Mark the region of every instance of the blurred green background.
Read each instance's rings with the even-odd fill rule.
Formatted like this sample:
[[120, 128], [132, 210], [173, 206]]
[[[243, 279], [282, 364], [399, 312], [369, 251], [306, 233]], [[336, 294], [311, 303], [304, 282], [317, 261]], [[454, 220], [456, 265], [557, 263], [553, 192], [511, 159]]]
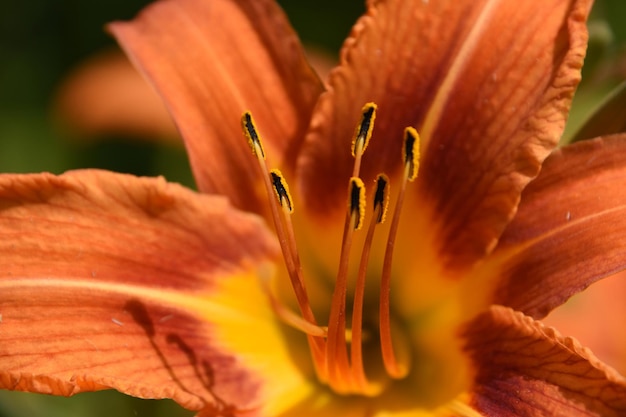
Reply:
[[[60, 129], [51, 117], [51, 104], [59, 84], [72, 68], [96, 52], [116, 44], [103, 30], [104, 24], [112, 20], [131, 19], [149, 0], [111, 0], [104, 2], [89, 2], [82, 0], [3, 0], [0, 7], [0, 169], [4, 172], [32, 172], [47, 171], [59, 173], [69, 169], [95, 167], [143, 175], [164, 175], [170, 180], [194, 186], [182, 146], [174, 144], [155, 143], [124, 137], [79, 138]], [[577, 96], [566, 135], [570, 135], [583, 122], [585, 117], [613, 87], [626, 78], [626, 0], [597, 0], [590, 26], [591, 42], [582, 85]], [[0, 391], [0, 417], [113, 416], [120, 417], [155, 416], [188, 416], [192, 414], [167, 401], [142, 401], [111, 392], [81, 394], [69, 399], [30, 394]], [[363, 0], [281, 0], [282, 5], [305, 43], [320, 46], [335, 55], [354, 21], [364, 10]]]

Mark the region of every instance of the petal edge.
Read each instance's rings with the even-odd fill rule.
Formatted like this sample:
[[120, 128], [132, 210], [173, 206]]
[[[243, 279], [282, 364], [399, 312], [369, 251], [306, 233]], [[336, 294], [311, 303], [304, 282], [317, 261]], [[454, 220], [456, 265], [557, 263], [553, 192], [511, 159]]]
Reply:
[[489, 310], [472, 320], [462, 332], [467, 342], [466, 348], [476, 367], [476, 379], [471, 402], [475, 408], [489, 416], [552, 416], [556, 417], [591, 416], [619, 417], [626, 413], [626, 380], [615, 371], [601, 362], [572, 338], [565, 338], [552, 329], [512, 309], [500, 306], [492, 306]]

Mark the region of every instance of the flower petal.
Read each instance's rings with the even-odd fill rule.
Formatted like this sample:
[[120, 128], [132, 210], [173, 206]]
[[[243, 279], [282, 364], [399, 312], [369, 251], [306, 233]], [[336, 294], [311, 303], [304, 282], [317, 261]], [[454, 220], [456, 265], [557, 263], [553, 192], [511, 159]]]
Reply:
[[484, 266], [494, 270], [487, 275], [499, 277], [492, 302], [510, 306], [536, 318], [543, 317], [551, 310], [598, 279], [626, 268], [626, 195], [622, 192], [626, 186], [626, 135], [617, 135], [609, 138], [576, 143], [553, 153], [546, 161], [539, 177], [525, 190], [518, 213], [504, 233], [492, 260]]
[[154, 90], [121, 52], [107, 50], [96, 54], [79, 65], [62, 84], [55, 99], [55, 112], [60, 121], [70, 129], [81, 136], [96, 136], [106, 134], [122, 134], [144, 139], [174, 140], [178, 138], [178, 133], [174, 124], [163, 103]]
[[[259, 218], [233, 209], [224, 198], [200, 195], [161, 180], [89, 170], [71, 172], [57, 177], [49, 174], [0, 176], [0, 295], [0, 388], [64, 395], [85, 391], [114, 388], [131, 395], [147, 398], [171, 398], [190, 409], [233, 406], [238, 409], [258, 406], [263, 387], [261, 373], [248, 366], [250, 362], [232, 350], [224, 333], [225, 324], [248, 317], [260, 321], [258, 310], [269, 310], [263, 300], [255, 299], [249, 310], [238, 308], [245, 285], [254, 287], [258, 265], [275, 259], [277, 244]], [[251, 289], [249, 297], [262, 292]]]
[[522, 189], [538, 172], [542, 161], [556, 144], [562, 131], [570, 101], [579, 79], [587, 38], [585, 22], [590, 6], [590, 0], [525, 1], [521, 4], [496, 0], [402, 1], [370, 1], [367, 14], [358, 21], [344, 46], [340, 67], [330, 75], [328, 91], [319, 101], [299, 164], [302, 184], [312, 213], [328, 213], [343, 207], [345, 185], [352, 166], [349, 143], [363, 103], [374, 100], [379, 106], [372, 140], [363, 162], [363, 179], [366, 184], [380, 171], [396, 174], [401, 171], [401, 148], [404, 126], [415, 126], [422, 135], [422, 162], [417, 183], [420, 205], [413, 210], [438, 228], [436, 247], [446, 262], [459, 266], [470, 264], [491, 249], [512, 215]]
[[594, 416], [623, 416], [626, 412], [626, 380], [613, 370], [595, 358], [591, 352], [572, 339], [561, 336], [554, 330], [512, 309], [500, 306], [492, 306], [489, 310], [472, 320], [464, 330], [463, 335], [467, 342], [465, 348], [474, 364], [476, 372], [470, 403], [485, 416], [503, 417], [544, 416], [559, 417]]
[[322, 88], [318, 79], [306, 62], [297, 38], [281, 10], [270, 0], [217, 0], [213, 1], [183, 0], [179, 1], [160, 1], [148, 7], [132, 22], [117, 22], [108, 26], [133, 61], [155, 86], [166, 102], [185, 141], [198, 186], [201, 191], [228, 195], [235, 206], [250, 211], [262, 212], [258, 201], [259, 175], [251, 152], [241, 132], [240, 118], [245, 110], [252, 112], [265, 139], [266, 152], [274, 163], [290, 166], [295, 159], [314, 104]]

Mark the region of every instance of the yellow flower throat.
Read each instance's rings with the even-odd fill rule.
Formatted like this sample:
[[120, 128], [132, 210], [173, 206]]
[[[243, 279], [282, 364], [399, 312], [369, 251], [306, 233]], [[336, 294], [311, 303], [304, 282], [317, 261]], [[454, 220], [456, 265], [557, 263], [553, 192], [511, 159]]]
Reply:
[[[242, 117], [242, 129], [259, 163], [270, 202], [271, 211], [286, 267], [301, 315], [297, 315], [281, 303], [272, 293], [268, 283], [264, 284], [274, 311], [286, 323], [306, 333], [316, 373], [320, 381], [338, 393], [374, 396], [382, 390], [383, 386], [369, 380], [364, 371], [363, 356], [363, 312], [365, 281], [370, 253], [376, 226], [384, 222], [389, 198], [389, 179], [384, 173], [376, 177], [373, 205], [374, 212], [368, 227], [359, 265], [354, 295], [350, 332], [346, 328], [346, 306], [349, 257], [354, 233], [362, 228], [365, 216], [365, 186], [359, 175], [362, 156], [372, 135], [377, 107], [374, 103], [367, 103], [362, 109], [361, 121], [356, 128], [351, 152], [355, 159], [352, 176], [349, 181], [348, 206], [344, 227], [339, 265], [333, 293], [328, 326], [320, 326], [312, 310], [304, 283], [291, 217], [293, 206], [288, 186], [280, 171], [268, 168], [260, 136], [250, 113], [246, 112]], [[402, 181], [390, 226], [381, 276], [379, 320], [380, 347], [386, 372], [392, 379], [400, 379], [406, 376], [409, 370], [408, 364], [397, 360], [392, 343], [390, 311], [390, 286], [392, 259], [398, 226], [407, 183], [416, 178], [419, 164], [419, 136], [413, 127], [407, 127], [404, 134], [403, 157], [404, 167]]]

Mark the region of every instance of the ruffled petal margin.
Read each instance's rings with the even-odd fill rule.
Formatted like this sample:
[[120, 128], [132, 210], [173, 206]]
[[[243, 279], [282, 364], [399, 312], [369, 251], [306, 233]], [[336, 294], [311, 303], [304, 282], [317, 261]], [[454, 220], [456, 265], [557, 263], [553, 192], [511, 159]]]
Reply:
[[315, 102], [322, 89], [321, 83], [306, 61], [297, 37], [283, 12], [272, 0], [215, 0], [210, 2], [194, 0], [171, 1], [165, 0], [149, 5], [132, 22], [116, 22], [107, 26], [135, 64], [154, 85], [165, 101], [185, 141], [198, 187], [203, 192], [227, 195], [236, 207], [259, 213], [264, 211], [261, 181], [251, 151], [242, 134], [240, 119], [244, 111], [251, 110], [265, 141], [265, 151], [271, 162], [288, 171], [292, 169]]
[[595, 281], [626, 268], [626, 150], [626, 135], [622, 134], [601, 139], [579, 142], [554, 152], [546, 161], [540, 175], [524, 191], [518, 213], [501, 238], [498, 248], [484, 267], [494, 269], [487, 274], [498, 279], [492, 302], [509, 306], [536, 318], [541, 318], [554, 308]]
[[[258, 407], [265, 394], [262, 359], [251, 360], [234, 350], [229, 331], [242, 331], [241, 323], [263, 322], [248, 330], [260, 329], [268, 340], [282, 340], [271, 336], [271, 321], [258, 311], [268, 310], [264, 298], [249, 300], [261, 292], [256, 289], [258, 266], [276, 260], [277, 244], [259, 217], [234, 210], [225, 198], [200, 195], [160, 179], [143, 178], [92, 170], [70, 172], [59, 176], [44, 174], [0, 176], [0, 353], [0, 388], [63, 395], [110, 388], [141, 398], [172, 398], [187, 409], [246, 410]], [[254, 353], [258, 356], [281, 349], [273, 346]]]
[[539, 416], [562, 417], [592, 416], [618, 417], [626, 414], [626, 380], [612, 369], [595, 358], [591, 352], [572, 339], [563, 337], [554, 330], [531, 318], [506, 307], [494, 306], [474, 319], [464, 329], [463, 336], [466, 341], [465, 349], [473, 362], [475, 370], [475, 380], [468, 403], [486, 417], [535, 417]]

